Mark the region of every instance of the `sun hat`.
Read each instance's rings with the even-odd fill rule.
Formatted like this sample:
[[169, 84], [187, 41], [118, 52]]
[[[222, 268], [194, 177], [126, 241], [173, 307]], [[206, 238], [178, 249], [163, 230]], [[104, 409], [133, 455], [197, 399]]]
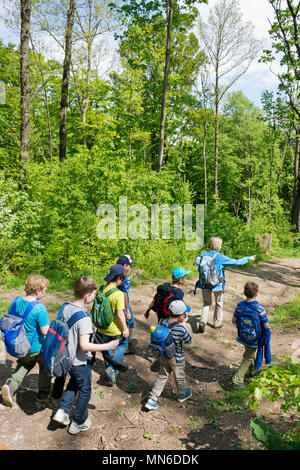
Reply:
[[123, 255], [118, 259], [117, 264], [123, 265], [126, 264], [136, 264], [136, 261], [133, 261], [129, 255]]
[[187, 313], [191, 311], [191, 308], [187, 305], [181, 300], [175, 300], [171, 302], [169, 306], [169, 310], [174, 314], [172, 315], [179, 315], [183, 313]]
[[182, 277], [191, 273], [191, 271], [185, 271], [183, 268], [179, 267], [175, 269], [172, 273], [172, 278], [174, 279], [178, 279]]
[[124, 266], [120, 264], [115, 264], [117, 265], [113, 265], [109, 268], [108, 273], [104, 279], [107, 282], [109, 282], [118, 275], [123, 274], [125, 271]]

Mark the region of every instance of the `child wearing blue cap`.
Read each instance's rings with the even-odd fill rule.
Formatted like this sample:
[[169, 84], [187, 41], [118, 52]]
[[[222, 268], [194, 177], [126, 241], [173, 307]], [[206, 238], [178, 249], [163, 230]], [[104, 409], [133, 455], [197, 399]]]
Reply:
[[[121, 361], [128, 345], [129, 330], [125, 320], [124, 311], [125, 306], [124, 299], [124, 294], [118, 289], [108, 296], [108, 297], [114, 316], [113, 322], [105, 329], [97, 329], [105, 343], [118, 339], [120, 340], [119, 346], [116, 349], [114, 356], [110, 350], [109, 352], [110, 356], [117, 362]], [[110, 267], [107, 275], [104, 279], [107, 284], [103, 291], [104, 293], [114, 288], [118, 288], [126, 276], [124, 266], [120, 264], [117, 264]], [[117, 371], [110, 365], [106, 362], [105, 376], [110, 383], [116, 383], [116, 379]]]
[[126, 277], [125, 278], [118, 287], [124, 294], [125, 309], [124, 310], [125, 317], [128, 329], [129, 329], [128, 346], [126, 353], [130, 353], [130, 354], [134, 353], [134, 344], [136, 341], [132, 341], [132, 333], [135, 325], [133, 313], [131, 307], [129, 303], [129, 292], [131, 280], [128, 276], [130, 274], [131, 266], [132, 264], [136, 264], [136, 261], [133, 261], [129, 255], [122, 255], [116, 262], [124, 267]]
[[172, 272], [172, 284], [169, 283], [165, 283], [157, 287], [157, 291], [149, 306], [144, 315], [146, 319], [149, 319], [150, 313], [151, 310], [155, 311], [157, 315], [159, 321], [163, 318], [168, 318], [169, 313], [168, 311], [168, 307], [173, 300], [183, 300], [184, 296], [184, 291], [178, 286], [183, 286], [186, 280], [186, 276], [192, 272], [190, 271], [185, 271], [183, 268], [179, 267]]

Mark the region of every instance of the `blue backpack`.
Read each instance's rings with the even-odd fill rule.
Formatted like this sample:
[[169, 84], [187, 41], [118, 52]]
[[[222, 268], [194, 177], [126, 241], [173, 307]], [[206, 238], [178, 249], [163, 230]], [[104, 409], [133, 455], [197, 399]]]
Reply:
[[259, 340], [261, 336], [261, 325], [258, 313], [258, 311], [245, 304], [241, 304], [238, 308], [240, 308], [240, 312], [237, 321], [237, 326], [238, 334], [237, 341], [247, 346], [257, 348]]
[[175, 344], [171, 330], [178, 324], [178, 322], [174, 322], [170, 324], [169, 323], [168, 327], [162, 325], [158, 325], [152, 333], [151, 342], [148, 347], [151, 352], [157, 357], [162, 357], [168, 359], [174, 358], [176, 351]]
[[0, 320], [0, 328], [4, 341], [6, 350], [11, 356], [19, 358], [24, 357], [28, 354], [31, 348], [33, 342], [37, 333], [37, 329], [33, 336], [31, 341], [29, 341], [25, 330], [24, 323], [26, 319], [32, 310], [40, 302], [36, 301], [33, 301], [29, 303], [23, 315], [16, 311], [17, 306], [17, 302], [22, 296], [18, 296], [13, 302], [9, 313], [5, 314]]
[[61, 377], [67, 374], [71, 368], [72, 364], [72, 360], [69, 354], [68, 345], [69, 329], [79, 320], [89, 315], [85, 312], [81, 311], [76, 312], [66, 323], [62, 318], [62, 312], [67, 303], [64, 303], [61, 307], [59, 311], [57, 320], [53, 320], [49, 327], [42, 349], [42, 355], [45, 369], [49, 377]]

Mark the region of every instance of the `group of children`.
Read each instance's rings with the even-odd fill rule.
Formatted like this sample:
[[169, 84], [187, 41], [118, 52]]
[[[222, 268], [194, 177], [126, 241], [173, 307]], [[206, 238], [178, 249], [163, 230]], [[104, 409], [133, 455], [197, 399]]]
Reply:
[[[63, 393], [53, 420], [65, 426], [69, 426], [68, 430], [72, 435], [89, 429], [91, 425], [88, 415], [88, 404], [91, 397], [92, 367], [92, 353], [99, 351], [107, 351], [114, 361], [121, 362], [125, 353], [130, 352], [130, 345], [134, 323], [134, 318], [129, 300], [130, 280], [129, 276], [131, 265], [136, 263], [127, 255], [122, 255], [115, 265], [111, 266], [105, 278], [106, 284], [102, 292], [113, 291], [108, 297], [113, 315], [113, 322], [105, 329], [97, 329], [102, 339], [102, 344], [91, 343], [91, 335], [94, 330], [91, 318], [87, 309], [93, 304], [98, 286], [93, 279], [83, 276], [74, 282], [74, 300], [65, 304], [58, 314], [66, 322], [79, 310], [87, 314], [74, 324], [69, 330], [69, 352], [72, 365], [69, 374], [69, 381]], [[181, 403], [192, 397], [192, 390], [187, 387], [185, 372], [185, 360], [183, 344], [191, 344], [192, 338], [187, 326], [188, 314], [191, 309], [183, 301], [184, 293], [181, 288], [191, 272], [179, 267], [172, 272], [172, 283], [166, 283], [158, 287], [155, 295], [144, 315], [148, 320], [152, 309], [157, 314], [157, 324], [170, 328], [175, 346], [175, 355], [170, 359], [160, 357], [160, 370], [154, 384], [151, 389], [145, 408], [151, 410], [158, 408], [158, 400], [171, 373], [173, 372], [177, 391], [177, 401]], [[45, 370], [41, 351], [49, 328], [50, 322], [46, 308], [40, 301], [44, 297], [49, 281], [42, 276], [32, 275], [26, 280], [24, 297], [17, 297], [9, 307], [8, 313], [13, 312], [20, 316], [27, 315], [24, 324], [26, 334], [30, 343], [30, 349], [27, 355], [18, 359], [16, 367], [12, 375], [2, 387], [2, 400], [4, 405], [13, 406], [15, 394], [25, 377], [35, 365], [39, 366], [37, 406], [44, 406], [52, 402], [51, 381]], [[246, 308], [257, 312], [262, 328], [268, 328], [268, 319], [262, 306], [257, 302], [258, 286], [254, 283], [246, 283], [244, 291], [246, 300], [238, 304], [232, 319], [233, 323], [238, 324], [240, 314]], [[243, 386], [246, 373], [254, 374], [256, 370], [255, 360], [257, 347], [250, 346], [241, 340], [245, 347], [245, 351], [242, 362], [232, 380], [234, 388]], [[104, 375], [108, 382], [115, 384], [118, 371], [106, 361]], [[76, 405], [71, 422], [70, 417], [72, 406], [77, 397]], [[223, 274], [222, 293], [225, 287], [225, 279]], [[200, 321], [199, 332], [205, 332]], [[230, 259], [220, 255], [224, 258], [228, 265]], [[217, 327], [221, 327], [219, 314]], [[211, 239], [210, 246], [217, 240]], [[225, 269], [221, 262], [219, 269]], [[232, 265], [237, 260], [231, 259]], [[254, 257], [246, 257], [247, 261]], [[202, 308], [208, 308], [205, 303]]]

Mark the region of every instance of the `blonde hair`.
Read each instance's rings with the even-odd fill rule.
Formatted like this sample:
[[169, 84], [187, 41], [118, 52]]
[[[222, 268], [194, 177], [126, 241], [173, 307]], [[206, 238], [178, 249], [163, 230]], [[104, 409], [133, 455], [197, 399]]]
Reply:
[[40, 275], [30, 275], [26, 280], [25, 285], [25, 289], [26, 295], [32, 295], [36, 294], [36, 292], [50, 285], [50, 281], [44, 277]]
[[217, 237], [212, 237], [209, 242], [208, 249], [214, 251], [220, 251], [221, 249], [223, 240], [221, 238]]

